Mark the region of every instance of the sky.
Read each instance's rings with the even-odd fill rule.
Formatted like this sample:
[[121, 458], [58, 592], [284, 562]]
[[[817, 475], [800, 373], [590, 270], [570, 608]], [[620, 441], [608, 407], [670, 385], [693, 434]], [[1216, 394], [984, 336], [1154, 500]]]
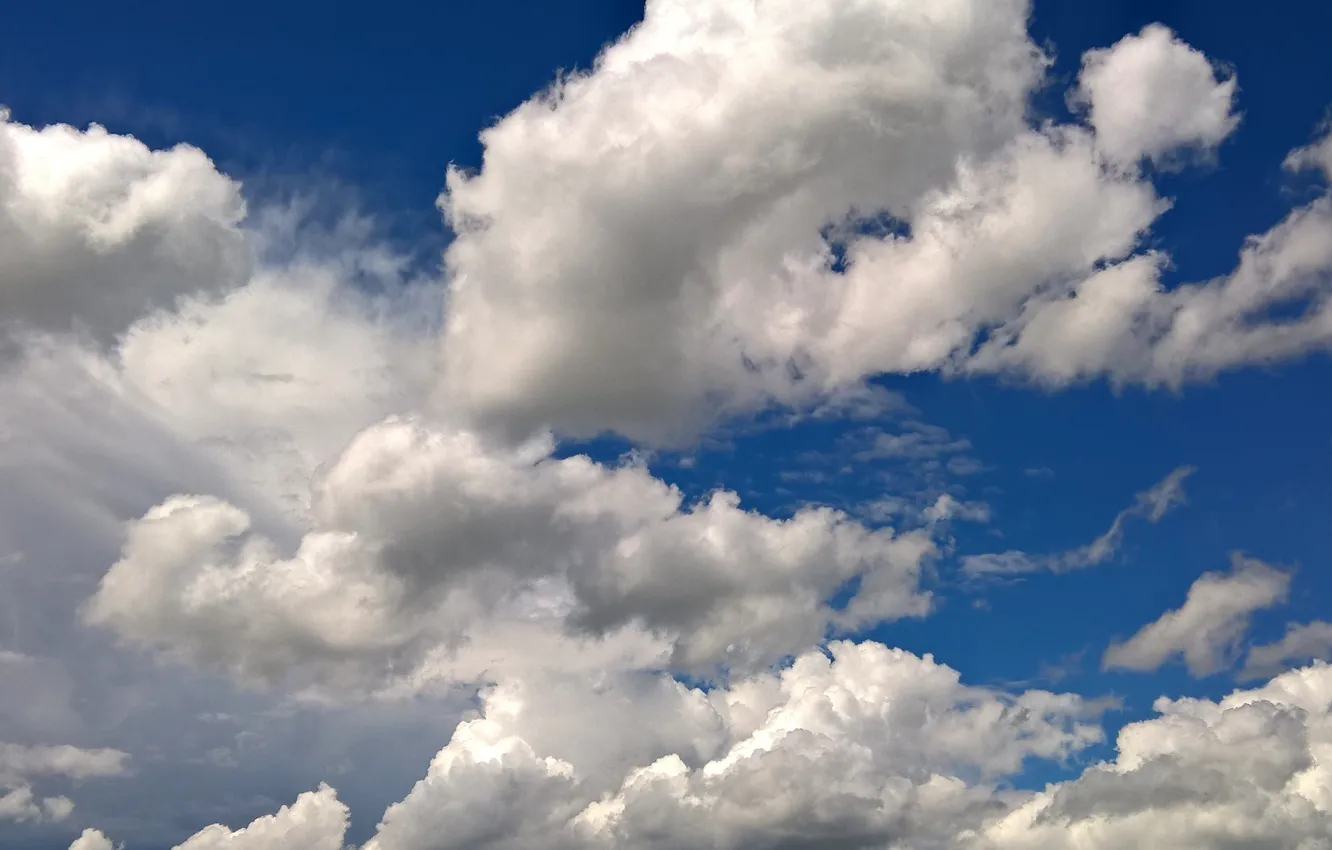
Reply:
[[467, 0], [442, 5], [31, 4], [3, 13], [0, 135], [0, 850], [609, 850], [613, 848], [987, 850], [1332, 849], [1332, 543], [1325, 526], [1332, 459], [1332, 220], [1332, 9], [1313, 3], [828, 0], [587, 0], [574, 4]]

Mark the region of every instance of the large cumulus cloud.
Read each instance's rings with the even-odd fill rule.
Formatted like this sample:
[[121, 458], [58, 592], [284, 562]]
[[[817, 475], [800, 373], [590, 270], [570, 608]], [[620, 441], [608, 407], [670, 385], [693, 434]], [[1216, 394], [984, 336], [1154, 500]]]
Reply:
[[[1026, 100], [1041, 81], [1045, 60], [1027, 35], [1025, 2], [943, 2], [919, 9], [897, 3], [673, 2], [648, 2], [644, 22], [601, 55], [592, 70], [562, 80], [485, 131], [481, 170], [453, 173], [440, 202], [458, 234], [446, 257], [453, 282], [444, 340], [447, 391], [483, 421], [521, 430], [541, 423], [579, 434], [611, 429], [646, 440], [681, 440], [714, 415], [769, 403], [796, 401], [885, 372], [999, 373], [1056, 387], [1102, 376], [1120, 383], [1180, 385], [1235, 366], [1293, 356], [1326, 345], [1329, 223], [1326, 198], [1315, 201], [1246, 246], [1233, 274], [1167, 291], [1160, 279], [1169, 255], [1146, 247], [1151, 224], [1171, 205], [1157, 194], [1140, 163], [1215, 148], [1236, 128], [1236, 77], [1219, 74], [1207, 58], [1158, 25], [1087, 55], [1074, 93], [1086, 123], [1029, 125]], [[1299, 321], [1268, 319], [1267, 307], [1295, 299], [1308, 308]]]
[[[429, 651], [469, 637], [470, 626], [507, 610], [547, 616], [576, 630], [600, 634], [635, 625], [666, 636], [673, 642], [675, 667], [702, 673], [767, 665], [820, 641], [831, 626], [850, 628], [929, 611], [929, 596], [918, 587], [923, 561], [935, 548], [929, 533], [869, 529], [836, 510], [810, 507], [782, 520], [743, 510], [734, 494], [720, 491], [695, 505], [638, 465], [605, 466], [582, 456], [555, 458], [546, 439], [511, 449], [470, 431], [433, 429], [419, 421], [392, 419], [361, 433], [316, 482], [310, 508], [315, 524], [290, 555], [252, 528], [248, 514], [213, 497], [174, 496], [131, 525], [123, 557], [107, 572], [85, 612], [89, 623], [111, 627], [127, 638], [258, 680], [271, 680], [304, 663], [326, 668], [332, 678], [411, 673]], [[829, 600], [853, 579], [860, 589], [836, 610]]]

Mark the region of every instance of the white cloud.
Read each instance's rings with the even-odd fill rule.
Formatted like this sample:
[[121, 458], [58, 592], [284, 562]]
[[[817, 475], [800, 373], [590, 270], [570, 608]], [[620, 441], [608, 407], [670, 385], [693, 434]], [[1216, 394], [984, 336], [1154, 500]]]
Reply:
[[1332, 717], [1332, 668], [1320, 665], [1282, 675], [1258, 690], [1236, 692], [1219, 701], [1159, 699], [1154, 707], [1161, 716], [1127, 726], [1119, 734], [1117, 759], [1090, 768], [1075, 780], [1053, 785], [1010, 814], [957, 844], [969, 850], [1111, 850], [1124, 847], [1163, 846], [1209, 850], [1243, 847], [1319, 848], [1332, 832]]
[[1290, 623], [1286, 632], [1280, 640], [1273, 643], [1253, 646], [1249, 649], [1241, 676], [1247, 680], [1273, 674], [1290, 662], [1304, 663], [1313, 660], [1328, 660], [1332, 655], [1332, 624], [1324, 621], [1315, 621], [1305, 624]]
[[1173, 509], [1185, 503], [1184, 481], [1196, 471], [1193, 467], [1181, 466], [1171, 471], [1166, 477], [1149, 489], [1136, 494], [1134, 503], [1117, 514], [1107, 531], [1088, 544], [1055, 554], [1035, 555], [1016, 550], [999, 553], [963, 556], [960, 560], [963, 573], [970, 577], [1023, 574], [1045, 570], [1058, 573], [1081, 569], [1104, 563], [1117, 553], [1122, 544], [1125, 522], [1130, 519], [1144, 519], [1154, 525]]
[[1084, 56], [1077, 89], [1072, 95], [1073, 103], [1087, 107], [1088, 119], [1096, 132], [1098, 146], [1110, 156], [1129, 163], [1145, 157], [1157, 160], [1170, 157], [1180, 149], [1192, 147], [1207, 151], [1219, 145], [1240, 123], [1233, 106], [1238, 83], [1233, 75], [1220, 76], [1205, 55], [1181, 41], [1169, 28], [1153, 23], [1136, 35], [1128, 36], [1109, 48], [1088, 51]]
[[[1022, 0], [939, 0], [935, 3], [649, 0], [644, 22], [596, 61], [487, 129], [481, 170], [451, 174], [441, 205], [458, 233], [447, 254], [448, 296], [353, 226], [318, 240], [264, 214], [246, 223], [240, 188], [193, 148], [159, 151], [101, 131], [0, 124], [0, 302], [7, 345], [0, 376], [0, 546], [6, 593], [20, 585], [29, 644], [69, 630], [59, 607], [121, 549], [83, 613], [129, 643], [249, 682], [379, 689], [378, 699], [415, 695], [437, 680], [491, 683], [417, 788], [387, 812], [371, 848], [784, 847], [1066, 848], [1139, 846], [1316, 848], [1328, 833], [1328, 672], [1316, 666], [1219, 703], [1169, 702], [1121, 735], [1118, 759], [1036, 794], [1007, 786], [1028, 758], [1069, 759], [1099, 739], [1095, 702], [1071, 695], [972, 688], [935, 661], [869, 643], [820, 646], [828, 635], [930, 610], [920, 575], [936, 547], [933, 524], [988, 518], [987, 505], [933, 492], [916, 533], [868, 528], [836, 510], [811, 506], [784, 520], [747, 510], [725, 489], [695, 504], [639, 466], [563, 456], [544, 434], [623, 433], [646, 442], [688, 441], [717, 416], [788, 403], [793, 417], [868, 416], [901, 400], [864, 382], [882, 372], [1014, 377], [1055, 388], [1086, 379], [1175, 387], [1231, 367], [1298, 356], [1331, 340], [1332, 201], [1325, 194], [1245, 245], [1232, 274], [1167, 290], [1160, 279], [1169, 256], [1143, 247], [1167, 206], [1139, 164], [1212, 149], [1233, 129], [1235, 81], [1159, 26], [1085, 57], [1079, 88], [1089, 124], [1028, 126], [1028, 102], [1047, 63], [1028, 37]], [[1200, 675], [1233, 656], [1252, 611], [1285, 597], [1286, 575], [1247, 560], [1230, 576], [1203, 576], [1183, 606], [1107, 653], [1107, 665], [1152, 670], [1178, 654]], [[67, 819], [73, 803], [37, 783], [122, 773], [123, 751], [0, 745], [0, 818]], [[244, 828], [210, 826], [180, 845], [185, 850], [336, 850], [346, 841], [349, 808], [324, 786]], [[1118, 550], [1128, 518], [1157, 522], [1182, 499], [1183, 467], [1143, 494], [1093, 543], [1055, 556], [981, 555], [967, 571], [1068, 570], [1106, 561]], [[882, 438], [869, 455], [939, 460], [965, 447], [934, 429]], [[117, 729], [151, 700], [110, 687], [104, 728]], [[78, 725], [70, 693], [23, 702], [23, 723], [54, 705], [49, 721]], [[1280, 662], [1320, 637], [1312, 625], [1249, 659]], [[1326, 137], [1290, 155], [1288, 168], [1331, 168]], [[248, 729], [204, 753], [213, 767], [236, 765]], [[687, 688], [660, 670], [716, 675], [713, 690]], [[111, 841], [94, 829], [74, 841], [76, 850], [107, 850]], [[1306, 309], [1293, 320], [1271, 315], [1294, 300]]]
[[74, 810], [74, 803], [65, 796], [38, 797], [30, 784], [32, 780], [50, 777], [64, 777], [76, 780], [122, 775], [126, 770], [129, 757], [127, 753], [111, 749], [90, 750], [69, 746], [27, 746], [10, 743], [0, 743], [0, 820], [7, 819], [18, 821], [64, 821]]
[[549, 423], [569, 432], [591, 433], [610, 428], [656, 440], [686, 437], [715, 412], [758, 405], [770, 394], [789, 395], [788, 369], [804, 367], [797, 351], [807, 332], [805, 288], [826, 286], [800, 277], [826, 259], [819, 229], [853, 212], [905, 214], [921, 195], [948, 178], [959, 155], [990, 152], [1020, 131], [1027, 94], [1040, 76], [1044, 61], [1025, 34], [1026, 3], [1019, 0], [950, 0], [923, 8], [891, 3], [772, 3], [759, 7], [733, 0], [652, 0], [640, 25], [600, 56], [593, 71], [568, 78], [483, 132], [484, 163], [478, 174], [451, 173], [441, 204], [459, 234], [447, 256], [454, 282], [445, 341], [448, 394], [487, 420], [522, 430]]
[[282, 807], [277, 813], [259, 818], [246, 827], [233, 831], [219, 824], [207, 827], [177, 846], [176, 850], [299, 850], [342, 850], [349, 817], [348, 809], [338, 800], [335, 790], [324, 784], [318, 790], [300, 795], [292, 805]]
[[68, 850], [115, 850], [115, 845], [99, 830], [87, 828], [71, 844]]
[[1322, 171], [1327, 178], [1332, 178], [1332, 131], [1332, 125], [1328, 125], [1321, 138], [1308, 146], [1296, 149], [1290, 153], [1284, 163], [1286, 169], [1293, 172], [1307, 169]]
[[[997, 802], [996, 783], [1030, 758], [1061, 759], [1101, 739], [1094, 707], [1073, 696], [1034, 691], [1015, 696], [962, 685], [956, 672], [926, 659], [876, 644], [837, 642], [830, 655], [807, 653], [778, 675], [760, 675], [705, 694], [664, 678], [633, 676], [594, 689], [515, 681], [499, 684], [486, 695], [482, 715], [460, 725], [451, 742], [434, 759], [427, 777], [400, 803], [390, 808], [366, 850], [417, 850], [421, 848], [676, 847], [753, 847], [876, 846], [946, 840], [962, 823], [978, 823]], [[628, 748], [637, 758], [616, 758]]]
[[[421, 782], [400, 803], [390, 806], [365, 850], [402, 850], [662, 847], [707, 850], [731, 847], [786, 848], [913, 846], [957, 850], [1105, 850], [1154, 842], [1204, 850], [1244, 846], [1317, 848], [1332, 828], [1332, 668], [1322, 664], [1284, 674], [1255, 690], [1238, 691], [1218, 701], [1160, 698], [1153, 717], [1122, 728], [1114, 758], [1036, 792], [1007, 789], [1004, 782], [1030, 758], [1066, 760], [1100, 739], [1097, 702], [1039, 690], [1015, 694], [962, 685], [956, 672], [925, 658], [871, 643], [838, 642], [824, 654], [808, 653], [779, 674], [761, 674], [705, 693], [658, 674], [538, 675], [503, 680], [484, 694], [480, 713], [460, 724]], [[301, 850], [341, 847], [349, 813], [331, 789], [324, 787], [241, 830], [210, 826], [178, 846], [183, 850]], [[110, 844], [96, 831], [85, 842], [86, 850]]]
[[25, 746], [9, 743], [0, 743], [0, 782], [39, 776], [63, 776], [75, 779], [115, 776], [126, 772], [129, 754], [113, 749], [87, 749], [70, 746]]
[[82, 331], [104, 344], [151, 309], [170, 306], [178, 295], [202, 291], [219, 292], [242, 283], [253, 258], [237, 226], [246, 213], [238, 184], [218, 172], [204, 153], [187, 145], [156, 152], [131, 137], [113, 135], [94, 125], [84, 132], [59, 124], [38, 130], [12, 121], [7, 111], [0, 110], [0, 312], [5, 316], [0, 331], [13, 331], [16, 324], [45, 331]]
[[[1159, 25], [1087, 56], [1079, 86], [1092, 125], [1025, 126], [1022, 106], [1041, 79], [1044, 60], [1025, 34], [1026, 3], [935, 3], [927, 13], [899, 3], [747, 5], [713, 0], [696, 4], [648, 3], [643, 24], [601, 55], [594, 68], [525, 103], [483, 134], [484, 162], [477, 174], [453, 173], [441, 202], [459, 235], [447, 254], [453, 285], [443, 339], [448, 395], [482, 422], [523, 433], [545, 424], [576, 435], [615, 430], [639, 440], [685, 441], [718, 415], [777, 402], [801, 404], [875, 375], [933, 370], [956, 375], [1005, 374], [1053, 387], [1100, 378], [1155, 387], [1208, 379], [1224, 369], [1298, 356], [1332, 341], [1326, 310], [1332, 225], [1322, 198], [1245, 244], [1238, 267], [1228, 276], [1167, 290], [1160, 279], [1168, 254], [1143, 248], [1155, 219], [1169, 207], [1135, 163], [1142, 155], [1166, 162], [1184, 150], [1213, 148], [1234, 128], [1235, 77], [1217, 79], [1208, 59]], [[1293, 300], [1307, 308], [1298, 321], [1271, 319], [1268, 309]], [[1314, 161], [1314, 147], [1291, 162]]]
[[[220, 824], [209, 825], [176, 846], [172, 850], [344, 850], [344, 840], [349, 821], [349, 812], [332, 788], [325, 784], [315, 791], [303, 793], [289, 806], [283, 806], [276, 813], [259, 817], [247, 826], [232, 830]], [[98, 829], [86, 829], [71, 845], [69, 850], [114, 850], [114, 843]]]
[[1184, 606], [1167, 612], [1125, 642], [1112, 644], [1103, 657], [1103, 668], [1145, 671], [1155, 670], [1176, 657], [1182, 658], [1193, 676], [1205, 676], [1216, 672], [1232, 662], [1254, 612], [1286, 601], [1291, 575], [1254, 559], [1235, 554], [1230, 573], [1206, 573], [1191, 585]]
[[[391, 419], [362, 433], [316, 480], [310, 511], [316, 522], [289, 557], [264, 535], [251, 532], [251, 517], [235, 506], [211, 497], [173, 497], [132, 524], [121, 560], [109, 570], [86, 610], [87, 622], [112, 628], [125, 638], [253, 680], [273, 680], [307, 661], [329, 678], [408, 675], [432, 649], [467, 637], [472, 626], [506, 606], [530, 607], [594, 635], [638, 625], [672, 639], [676, 667], [706, 673], [718, 665], [742, 670], [762, 666], [818, 643], [832, 623], [848, 628], [928, 612], [929, 596], [918, 589], [922, 561], [935, 549], [928, 532], [871, 531], [837, 511], [810, 507], [783, 521], [741, 509], [736, 496], [721, 491], [694, 505], [639, 466], [603, 466], [583, 457], [556, 459], [547, 440], [507, 449], [469, 431], [438, 429], [418, 421]], [[827, 600], [854, 578], [861, 588], [841, 611], [832, 610]]]

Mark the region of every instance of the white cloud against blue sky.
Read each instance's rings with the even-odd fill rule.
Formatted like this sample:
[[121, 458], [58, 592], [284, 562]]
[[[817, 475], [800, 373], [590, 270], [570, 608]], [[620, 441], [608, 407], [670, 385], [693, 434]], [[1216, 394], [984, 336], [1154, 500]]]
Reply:
[[124, 20], [25, 12], [0, 71], [0, 557], [0, 847], [84, 850], [610, 850], [614, 848], [988, 850], [1332, 848], [1332, 586], [1325, 521], [1332, 427], [1322, 395], [1332, 344], [1332, 72], [1323, 43], [1332, 21], [1317, 5], [1229, 17], [1177, 9], [1140, 19], [1109, 2], [1070, 13], [1046, 1], [592, 0], [575, 11], [517, 4], [386, 12], [382, 27], [280, 8], [259, 28], [199, 11], [180, 38]]

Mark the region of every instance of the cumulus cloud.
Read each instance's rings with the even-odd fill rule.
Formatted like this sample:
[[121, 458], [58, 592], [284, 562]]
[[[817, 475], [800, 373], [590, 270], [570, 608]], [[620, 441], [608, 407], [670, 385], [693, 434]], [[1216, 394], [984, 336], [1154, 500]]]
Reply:
[[[317, 524], [287, 556], [273, 540], [251, 531], [251, 518], [240, 508], [211, 497], [174, 496], [131, 525], [122, 559], [108, 571], [86, 609], [87, 622], [112, 628], [125, 638], [249, 678], [268, 681], [305, 662], [338, 673], [408, 674], [431, 649], [467, 638], [469, 626], [507, 606], [546, 612], [574, 629], [598, 635], [635, 625], [670, 637], [677, 668], [705, 672], [717, 667], [751, 669], [816, 644], [833, 624], [847, 628], [928, 612], [929, 596], [918, 587], [923, 559], [935, 548], [927, 531], [870, 530], [835, 510], [809, 507], [782, 521], [742, 509], [735, 494], [720, 491], [694, 505], [639, 465], [605, 466], [582, 456], [557, 458], [548, 439], [508, 448], [469, 431], [438, 430], [416, 420], [391, 419], [360, 434], [315, 483], [310, 511]], [[860, 589], [837, 611], [828, 600], [854, 578]]]
[[9, 743], [0, 743], [0, 781], [7, 781], [16, 778], [38, 776], [63, 776], [75, 779], [114, 776], [122, 773], [127, 769], [128, 754], [114, 749], [85, 749], [66, 745], [60, 746], [25, 746]]
[[1183, 42], [1169, 28], [1153, 23], [1135, 35], [1128, 36], [1109, 48], [1092, 50], [1084, 54], [1077, 88], [1071, 95], [1074, 103], [1085, 107], [1100, 148], [1115, 159], [1131, 162], [1144, 157], [1158, 160], [1190, 147], [1207, 151], [1219, 145], [1240, 123], [1233, 106], [1238, 83], [1233, 75], [1219, 76], [1214, 65], [1204, 54]]
[[[173, 850], [343, 850], [350, 812], [330, 786], [323, 784], [315, 791], [301, 794], [291, 805], [281, 807], [276, 813], [259, 817], [247, 826], [232, 830], [220, 824], [213, 824], [201, 830], [173, 848]], [[69, 850], [112, 850], [115, 846], [105, 834], [95, 829], [87, 829], [71, 845]]]
[[1176, 507], [1185, 504], [1184, 481], [1197, 470], [1183, 465], [1173, 470], [1163, 479], [1152, 487], [1135, 495], [1134, 503], [1117, 514], [1107, 531], [1088, 544], [1055, 554], [1033, 555], [1018, 550], [996, 553], [963, 556], [960, 560], [964, 575], [975, 577], [1022, 574], [1046, 570], [1057, 573], [1081, 569], [1104, 563], [1115, 555], [1122, 545], [1125, 522], [1130, 519], [1144, 519], [1154, 525]]
[[1184, 606], [1167, 612], [1125, 642], [1112, 644], [1105, 653], [1102, 664], [1105, 669], [1153, 671], [1176, 657], [1182, 658], [1192, 676], [1205, 676], [1216, 672], [1232, 662], [1254, 612], [1286, 601], [1291, 575], [1254, 559], [1235, 554], [1230, 573], [1205, 573], [1190, 587]]
[[71, 844], [68, 850], [115, 850], [115, 845], [101, 831], [91, 828], [87, 828]]
[[1249, 649], [1241, 675], [1245, 679], [1254, 679], [1273, 674], [1289, 663], [1302, 663], [1314, 660], [1328, 660], [1332, 655], [1332, 624], [1324, 621], [1314, 621], [1306, 624], [1291, 623], [1280, 640], [1267, 644], [1254, 645]]
[[65, 820], [73, 812], [73, 802], [66, 796], [37, 797], [30, 783], [34, 780], [47, 777], [63, 777], [76, 780], [115, 776], [125, 773], [129, 757], [127, 753], [111, 749], [90, 750], [69, 746], [26, 746], [10, 743], [0, 743], [0, 818], [18, 821]]
[[[16, 573], [91, 592], [79, 620], [140, 648], [251, 684], [317, 685], [322, 698], [417, 696], [432, 681], [483, 684], [478, 703], [406, 798], [386, 810], [369, 850], [461, 848], [1028, 848], [1316, 846], [1328, 836], [1328, 667], [1314, 666], [1220, 701], [1160, 701], [1156, 718], [1126, 728], [1115, 759], [1036, 793], [1012, 787], [1028, 759], [1071, 760], [1101, 739], [1096, 699], [970, 686], [931, 657], [828, 637], [931, 610], [922, 576], [937, 547], [934, 525], [989, 519], [988, 504], [932, 492], [914, 532], [872, 527], [816, 504], [780, 518], [749, 509], [727, 488], [692, 500], [633, 459], [616, 465], [564, 453], [556, 438], [616, 431], [644, 445], [688, 443], [717, 418], [784, 405], [792, 417], [865, 419], [901, 400], [866, 381], [881, 374], [932, 371], [956, 378], [1003, 376], [1056, 389], [1083, 380], [1170, 387], [1325, 347], [1331, 338], [1332, 195], [1318, 197], [1244, 245], [1232, 273], [1168, 289], [1150, 230], [1170, 204], [1151, 183], [1152, 170], [1211, 152], [1235, 128], [1237, 82], [1161, 26], [1086, 55], [1074, 94], [1086, 119], [1032, 126], [1028, 108], [1049, 61], [1029, 38], [1024, 0], [846, 1], [648, 0], [642, 25], [485, 131], [480, 170], [451, 172], [439, 204], [454, 232], [441, 281], [415, 280], [407, 262], [353, 227], [313, 240], [276, 214], [247, 219], [240, 187], [189, 146], [161, 152], [97, 128], [32, 128], [0, 119], [0, 474], [0, 557]], [[1229, 663], [1254, 611], [1284, 599], [1289, 575], [1241, 558], [1230, 575], [1204, 575], [1182, 606], [1106, 653], [1106, 666], [1153, 670], [1179, 655], [1197, 676]], [[73, 803], [36, 783], [121, 774], [125, 752], [0, 744], [0, 817], [28, 821], [68, 819]], [[186, 850], [338, 850], [347, 840], [349, 809], [326, 784], [272, 815], [209, 826], [178, 846]], [[1185, 467], [1138, 496], [1095, 541], [1064, 553], [973, 556], [966, 573], [1074, 570], [1111, 559], [1131, 518], [1157, 522], [1182, 501]], [[979, 469], [947, 432], [916, 424], [877, 436], [861, 460], [906, 459]], [[1255, 668], [1317, 649], [1320, 623], [1250, 653]], [[1290, 154], [1286, 167], [1332, 169], [1326, 136]], [[72, 847], [107, 850], [108, 836], [89, 829]], [[706, 689], [677, 682], [680, 673], [710, 678]]]
[[246, 211], [239, 184], [218, 172], [205, 153], [186, 145], [155, 152], [136, 139], [109, 133], [95, 125], [84, 132], [62, 124], [37, 129], [12, 121], [8, 111], [0, 110], [0, 301], [0, 330], [79, 331], [106, 345], [136, 319], [155, 308], [170, 306], [183, 293], [224, 291], [245, 281], [252, 257], [238, 226]]
[[249, 825], [234, 831], [220, 825], [207, 827], [177, 846], [176, 850], [318, 850], [341, 850], [350, 814], [331, 787], [323, 784], [318, 790], [300, 795], [292, 805], [282, 807], [277, 813], [259, 818]]
[[[996, 784], [1031, 758], [1062, 759], [1101, 739], [1094, 706], [1074, 696], [1035, 691], [1015, 695], [962, 685], [956, 672], [933, 661], [872, 643], [836, 642], [825, 653], [806, 653], [779, 674], [765, 674], [705, 693], [666, 679], [634, 677], [596, 690], [500, 683], [486, 695], [481, 716], [460, 725], [451, 742], [435, 758], [426, 778], [400, 803], [390, 808], [366, 850], [495, 847], [763, 847], [868, 846], [945, 841], [963, 823], [978, 823], [996, 803]], [[660, 718], [656, 723], [635, 722], [641, 711]], [[634, 749], [634, 759], [607, 756]]]
[[1320, 847], [1332, 829], [1332, 799], [1329, 795], [1332, 734], [1332, 668], [1320, 665], [1285, 674], [1256, 690], [1236, 692], [1219, 701], [1162, 698], [1154, 705], [1159, 717], [1126, 726], [1119, 734], [1116, 760], [1091, 767], [1075, 780], [1054, 784], [1005, 817], [966, 837], [958, 846], [980, 850], [1050, 850], [1075, 847], [1093, 850], [1152, 845], [1195, 848], [1256, 847]]
[[[1142, 157], [1168, 162], [1185, 150], [1211, 149], [1235, 128], [1235, 76], [1219, 78], [1208, 59], [1158, 25], [1086, 57], [1074, 96], [1087, 105], [1087, 124], [1027, 126], [1022, 107], [1041, 80], [1045, 61], [1025, 32], [1026, 3], [949, 2], [921, 12], [898, 4], [770, 4], [760, 9], [724, 0], [682, 4], [649, 2], [643, 23], [602, 54], [592, 70], [562, 80], [485, 131], [482, 169], [452, 174], [441, 204], [458, 234], [446, 258], [453, 284], [444, 333], [445, 384], [451, 398], [481, 421], [521, 433], [546, 424], [575, 435], [611, 430], [645, 441], [682, 441], [720, 414], [776, 403], [802, 403], [882, 373], [1000, 374], [1053, 387], [1104, 377], [1118, 384], [1181, 385], [1239, 366], [1291, 357], [1327, 346], [1331, 219], [1321, 198], [1244, 246], [1236, 270], [1215, 280], [1166, 288], [1160, 277], [1169, 255], [1143, 246], [1155, 220], [1170, 206], [1136, 164]], [[1305, 306], [1299, 320], [1271, 318], [1270, 308], [1295, 301]], [[1316, 147], [1291, 162], [1315, 162]]]
[[[463, 722], [408, 797], [388, 809], [365, 850], [661, 847], [710, 849], [732, 847], [788, 848], [914, 846], [958, 850], [1103, 850], [1152, 842], [1212, 850], [1234, 846], [1319, 847], [1331, 828], [1332, 668], [1321, 664], [1284, 674], [1254, 690], [1239, 690], [1219, 700], [1159, 698], [1152, 716], [1119, 731], [1114, 757], [1037, 791], [1005, 789], [1002, 782], [1027, 758], [1065, 758], [1099, 740], [1094, 703], [1038, 690], [1015, 695], [962, 685], [956, 673], [932, 661], [875, 644], [836, 643], [828, 655], [809, 653], [780, 674], [766, 674], [706, 693], [641, 673], [588, 689], [584, 683], [513, 680], [490, 689], [476, 718]], [[338, 847], [346, 816], [331, 790], [324, 788], [242, 831], [210, 826], [181, 847]], [[658, 711], [661, 724], [637, 724], [641, 710]]]
[[484, 160], [479, 173], [452, 172], [440, 203], [457, 234], [446, 259], [453, 281], [444, 345], [449, 395], [485, 420], [524, 429], [549, 423], [575, 433], [615, 430], [642, 438], [679, 439], [716, 412], [750, 406], [790, 392], [786, 376], [803, 368], [795, 344], [806, 335], [803, 295], [805, 270], [822, 265], [827, 251], [819, 230], [855, 212], [904, 214], [922, 193], [949, 177], [960, 154], [988, 154], [1022, 129], [1026, 99], [1045, 63], [1025, 32], [1026, 2], [955, 0], [919, 10], [900, 4], [692, 2], [648, 2], [642, 23], [598, 57], [593, 71], [565, 78], [482, 133]]

